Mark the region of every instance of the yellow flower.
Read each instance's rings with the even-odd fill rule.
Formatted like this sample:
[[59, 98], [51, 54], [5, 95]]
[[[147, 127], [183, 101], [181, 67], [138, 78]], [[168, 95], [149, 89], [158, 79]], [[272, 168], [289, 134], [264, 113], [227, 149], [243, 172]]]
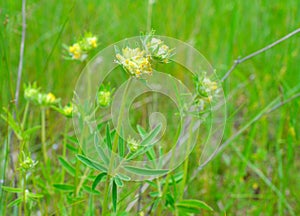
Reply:
[[51, 104], [55, 102], [56, 100], [56, 96], [55, 98], [54, 94], [52, 94], [51, 92], [47, 94], [46, 97], [46, 103]]
[[95, 37], [91, 37], [87, 38], [87, 40], [90, 46], [92, 46], [94, 48], [98, 47], [97, 46], [97, 37], [93, 36]]
[[73, 44], [73, 45], [69, 47], [69, 51], [71, 55], [74, 59], [80, 59], [81, 57], [82, 51], [80, 45], [77, 43]]
[[63, 114], [67, 117], [68, 117], [72, 116], [73, 110], [73, 104], [71, 103], [67, 105], [63, 108]]

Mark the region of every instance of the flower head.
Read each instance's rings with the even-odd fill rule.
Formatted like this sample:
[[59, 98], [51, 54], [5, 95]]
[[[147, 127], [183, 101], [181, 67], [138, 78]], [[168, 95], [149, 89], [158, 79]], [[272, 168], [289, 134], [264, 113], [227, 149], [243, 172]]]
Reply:
[[74, 109], [73, 106], [73, 105], [74, 104], [70, 103], [68, 104], [65, 106], [64, 106], [62, 110], [63, 112], [62, 111], [63, 115], [65, 115], [67, 117], [71, 117]]
[[136, 152], [138, 150], [139, 146], [139, 142], [133, 138], [131, 137], [130, 136], [127, 140], [127, 144], [130, 151], [131, 152]]
[[20, 162], [19, 167], [20, 165], [20, 170], [24, 172], [26, 172], [32, 169], [36, 166], [38, 162], [33, 160], [30, 156], [25, 156], [24, 152], [22, 152], [23, 160]]
[[217, 95], [219, 91], [218, 85], [217, 82], [213, 81], [210, 80], [206, 75], [206, 73], [205, 73], [201, 76], [196, 76], [195, 75], [194, 80], [196, 91], [196, 96], [195, 94], [194, 104], [196, 104], [200, 110], [200, 111], [204, 111], [208, 105], [208, 104], [212, 102], [213, 100]]
[[101, 85], [97, 94], [97, 102], [99, 106], [104, 107], [108, 107], [111, 103], [112, 99], [112, 95], [113, 91], [110, 86], [110, 84], [104, 85], [105, 84]]
[[138, 78], [145, 74], [150, 75], [152, 75], [152, 69], [149, 57], [145, 55], [145, 51], [140, 50], [140, 48], [133, 48], [125, 47], [127, 48], [123, 48], [121, 53], [117, 53], [116, 56], [117, 60], [115, 62], [123, 66], [124, 69], [132, 75]]
[[168, 63], [170, 58], [170, 57], [174, 55], [174, 49], [171, 49], [161, 40], [153, 37], [146, 45], [151, 57], [157, 60], [162, 63]]
[[33, 85], [29, 84], [28, 85], [24, 85], [24, 98], [29, 101], [37, 101], [38, 99], [39, 89], [36, 84], [35, 82]]
[[96, 48], [97, 46], [97, 37], [94, 36], [90, 37], [86, 38], [86, 39], [88, 43], [92, 48]]
[[89, 52], [94, 49], [98, 46], [98, 38], [91, 33], [86, 33], [81, 39], [74, 43], [70, 46], [65, 46], [68, 56], [67, 58], [70, 58], [74, 60], [84, 61], [88, 56]]
[[69, 47], [69, 52], [72, 58], [77, 60], [81, 59], [82, 55], [82, 51], [80, 45], [77, 43], [74, 44]]

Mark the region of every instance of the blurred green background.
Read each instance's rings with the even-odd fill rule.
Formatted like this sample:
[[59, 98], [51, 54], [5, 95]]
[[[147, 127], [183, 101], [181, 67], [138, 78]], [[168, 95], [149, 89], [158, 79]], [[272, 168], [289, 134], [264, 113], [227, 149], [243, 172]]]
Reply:
[[[99, 39], [98, 51], [111, 44], [127, 37], [136, 36], [150, 28], [154, 29], [158, 35], [164, 35], [176, 38], [189, 43], [203, 54], [216, 70], [221, 78], [239, 56], [243, 57], [269, 44], [300, 27], [300, 1], [294, 0], [283, 1], [279, 0], [230, 1], [220, 0], [157, 0], [151, 5], [148, 1], [134, 0], [95, 0], [69, 1], [27, 0], [27, 21], [24, 64], [21, 84], [36, 81], [44, 90], [53, 92], [66, 102], [70, 100], [82, 66], [79, 62], [63, 60], [62, 44], [71, 44], [86, 31], [93, 32]], [[300, 133], [299, 100], [295, 100], [278, 110], [269, 114], [251, 126], [204, 169], [196, 177], [186, 193], [191, 197], [200, 198], [214, 207], [217, 215], [225, 212], [229, 215], [289, 215], [286, 208], [288, 204], [296, 214], [300, 214], [300, 186], [299, 182], [300, 176], [299, 139]], [[224, 138], [224, 142], [276, 97], [289, 98], [291, 91], [300, 92], [300, 35], [297, 35], [238, 66], [224, 83], [223, 87], [227, 97], [228, 119]], [[0, 0], [0, 107], [11, 107], [16, 84], [21, 34], [21, 1]], [[193, 173], [197, 165], [197, 150], [191, 156], [189, 173]], [[0, 121], [1, 146], [5, 137], [4, 123]], [[24, 100], [21, 95], [19, 110], [24, 109]], [[266, 183], [259, 173], [263, 174], [273, 185]], [[54, 123], [61, 120], [54, 119], [51, 127], [55, 127]]]

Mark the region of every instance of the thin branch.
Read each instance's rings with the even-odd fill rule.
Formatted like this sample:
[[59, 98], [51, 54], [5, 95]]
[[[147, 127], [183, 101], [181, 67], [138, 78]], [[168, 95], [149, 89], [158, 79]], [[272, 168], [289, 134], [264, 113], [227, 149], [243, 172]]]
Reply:
[[17, 109], [19, 101], [19, 97], [20, 87], [22, 75], [23, 64], [24, 54], [25, 41], [26, 31], [26, 0], [22, 0], [22, 32], [20, 50], [20, 56], [18, 68], [18, 73], [16, 89], [15, 96], [15, 101], [16, 109]]
[[299, 33], [300, 32], [300, 28], [297, 29], [283, 37], [276, 41], [257, 51], [250, 54], [243, 58], [239, 58], [236, 60], [235, 60], [233, 65], [232, 66], [223, 77], [221, 80], [222, 82], [226, 79], [228, 78], [228, 77], [235, 68], [240, 64], [264, 52], [279, 44], [284, 41], [293, 36]]
[[[22, 28], [21, 39], [20, 52], [20, 56], [17, 74], [17, 81], [15, 95], [15, 100], [14, 98], [15, 106], [15, 110], [13, 113], [13, 118], [16, 119], [16, 113], [18, 108], [19, 100], [19, 95], [21, 82], [23, 65], [24, 53], [25, 42], [26, 30], [26, 0], [22, 0]], [[13, 157], [12, 150], [13, 138], [13, 132], [12, 130], [9, 136], [10, 138], [9, 156], [10, 160], [10, 164], [12, 172], [15, 173], [15, 170]], [[13, 181], [13, 185], [15, 188], [18, 184], [18, 180], [16, 176], [15, 176]], [[15, 194], [15, 198], [17, 198], [17, 194]], [[13, 208], [18, 208], [16, 207], [15, 207]]]
[[191, 178], [190, 182], [197, 176], [198, 172], [202, 170], [207, 164], [219, 154], [229, 145], [231, 144], [233, 140], [234, 140], [240, 135], [248, 128], [254, 123], [261, 119], [264, 116], [278, 109], [284, 105], [300, 97], [300, 93], [297, 93], [288, 99], [282, 102], [276, 104], [271, 107], [269, 107], [276, 99], [274, 101], [258, 114], [243, 127], [239, 130], [232, 136], [223, 143], [213, 154], [213, 155], [196, 169]]

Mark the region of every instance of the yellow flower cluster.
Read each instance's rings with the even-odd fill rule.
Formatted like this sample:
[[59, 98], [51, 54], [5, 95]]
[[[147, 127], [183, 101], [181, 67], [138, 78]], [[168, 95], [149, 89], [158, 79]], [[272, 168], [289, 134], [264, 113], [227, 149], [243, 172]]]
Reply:
[[152, 69], [149, 56], [146, 56], [146, 52], [141, 50], [139, 49], [141, 48], [136, 48], [132, 49], [132, 48], [127, 47], [123, 49], [121, 55], [120, 53], [116, 54], [116, 58], [117, 58], [116, 62], [123, 66], [125, 70], [129, 72], [132, 75], [138, 78], [145, 74], [150, 75], [152, 75]]
[[69, 47], [69, 53], [71, 54], [72, 58], [76, 59], [80, 59], [82, 55], [82, 51], [80, 45], [77, 43], [73, 44], [73, 45]]
[[68, 52], [68, 54], [71, 58], [71, 59], [83, 61], [84, 60], [87, 58], [89, 52], [93, 49], [97, 47], [98, 45], [97, 41], [98, 41], [97, 37], [92, 35], [91, 33], [87, 33], [82, 39], [75, 43], [70, 46], [66, 47]]
[[29, 84], [24, 86], [24, 98], [28, 101], [34, 102], [35, 103], [39, 105], [46, 106], [50, 106], [56, 104], [61, 100], [59, 99], [57, 99], [54, 94], [50, 92], [48, 93], [44, 93], [39, 90], [41, 89], [37, 87], [36, 83], [32, 84], [34, 85]]

